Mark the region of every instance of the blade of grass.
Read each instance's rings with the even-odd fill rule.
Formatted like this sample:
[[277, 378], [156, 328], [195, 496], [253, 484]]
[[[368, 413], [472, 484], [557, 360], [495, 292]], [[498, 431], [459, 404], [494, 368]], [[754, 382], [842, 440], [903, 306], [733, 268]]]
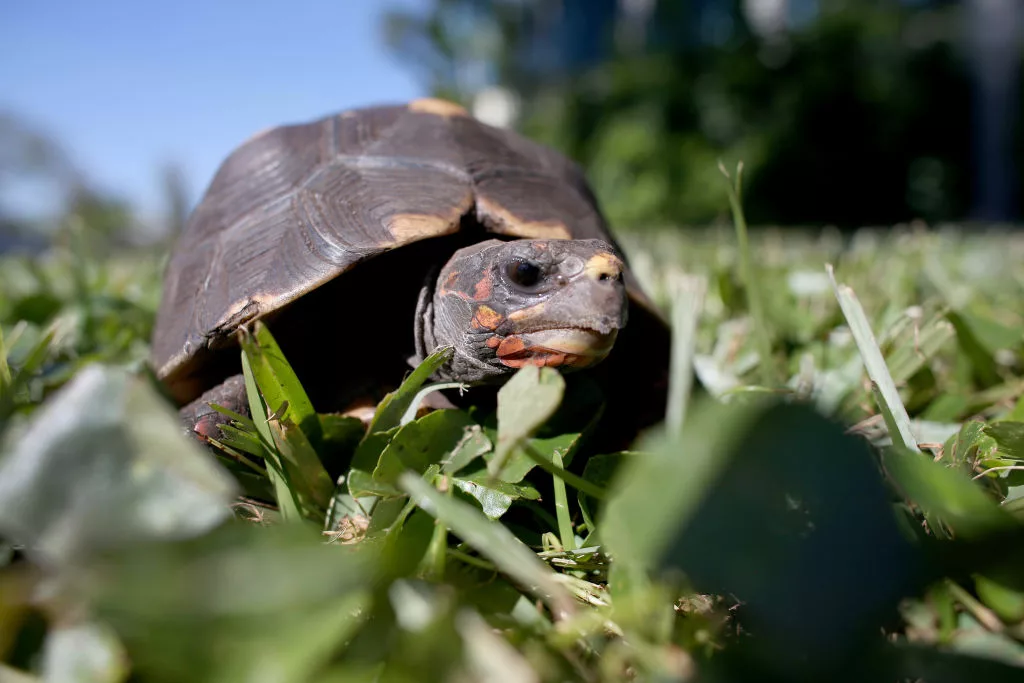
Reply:
[[731, 211], [735, 229], [740, 259], [740, 273], [745, 289], [747, 301], [754, 324], [754, 334], [760, 359], [759, 368], [763, 385], [769, 387], [778, 386], [781, 382], [777, 374], [772, 353], [772, 342], [764, 312], [762, 297], [762, 288], [757, 276], [750, 249], [747, 225], [742, 207], [741, 190], [743, 163], [737, 163], [735, 181], [721, 162], [719, 162], [719, 170], [726, 178]]
[[406, 472], [401, 475], [398, 482], [400, 488], [408, 493], [417, 506], [446, 524], [448, 528], [492, 562], [501, 571], [520, 583], [525, 590], [547, 604], [555, 618], [561, 620], [576, 613], [576, 605], [572, 598], [559, 581], [556, 574], [526, 546], [505, 526], [489, 519], [469, 504], [446, 496], [414, 473]]
[[670, 380], [666, 424], [670, 434], [677, 435], [681, 432], [692, 387], [693, 377], [693, 360], [696, 344], [697, 326], [703, 307], [707, 284], [706, 278], [702, 276], [681, 276], [676, 283], [672, 309], [672, 352], [670, 364]]
[[290, 420], [301, 427], [307, 438], [314, 443], [319, 443], [321, 436], [320, 424], [312, 404], [302, 385], [267, 326], [258, 320], [254, 325], [252, 331], [242, 328], [240, 338], [241, 345], [249, 355], [253, 371], [258, 378], [261, 392], [268, 407], [278, 413], [276, 417], [280, 420]]
[[836, 297], [849, 326], [872, 384], [873, 393], [884, 418], [891, 437], [894, 443], [910, 450], [919, 451], [917, 443], [912, 431], [910, 419], [891, 375], [876, 341], [869, 322], [859, 301], [851, 288], [836, 281], [832, 264], [826, 264], [826, 269]]
[[7, 359], [7, 355], [2, 328], [0, 328], [0, 401], [5, 400], [11, 383], [11, 375]]
[[[555, 503], [556, 518], [558, 522], [559, 535], [563, 549], [568, 550], [574, 550], [576, 546], [569, 508], [565, 482], [561, 477], [553, 474], [552, 479]], [[563, 461], [560, 453], [556, 450], [552, 455], [552, 463], [555, 467], [563, 468]]]
[[212, 403], [209, 404], [211, 409], [230, 418], [242, 425], [255, 431], [255, 426], [252, 420], [240, 414], [225, 407]]
[[397, 390], [387, 395], [378, 406], [367, 432], [367, 436], [379, 432], [383, 432], [400, 425], [403, 417], [417, 396], [420, 389], [429, 379], [436, 372], [450, 359], [453, 353], [453, 346], [444, 346], [437, 349], [421, 362], [417, 366], [403, 382]]
[[276, 453], [274, 437], [271, 431], [263, 401], [255, 380], [246, 351], [242, 350], [241, 355], [242, 368], [251, 413], [254, 424], [264, 446], [268, 477], [271, 481], [275, 492], [275, 497], [283, 518], [287, 521], [296, 521], [302, 518], [298, 505], [288, 484], [280, 455]]
[[441, 382], [427, 385], [418, 391], [414, 396], [401, 418], [399, 423], [403, 426], [415, 420], [418, 410], [424, 399], [427, 395], [435, 391], [457, 388], [463, 390], [468, 386], [459, 382]]
[[603, 500], [607, 498], [607, 492], [601, 488], [550, 461], [542, 456], [535, 448], [528, 444], [522, 444], [522, 451], [542, 469], [560, 479], [570, 486], [581, 492], [598, 499]]
[[955, 337], [955, 329], [949, 321], [942, 317], [937, 317], [921, 328], [914, 343], [904, 345], [897, 349], [890, 355], [888, 365], [895, 382], [904, 382], [908, 380], [930, 360], [944, 345]]

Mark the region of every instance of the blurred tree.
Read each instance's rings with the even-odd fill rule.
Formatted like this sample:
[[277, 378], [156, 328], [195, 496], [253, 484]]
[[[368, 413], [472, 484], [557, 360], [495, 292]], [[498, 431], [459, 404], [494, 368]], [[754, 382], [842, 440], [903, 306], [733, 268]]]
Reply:
[[165, 223], [162, 230], [169, 239], [175, 239], [182, 231], [190, 211], [190, 199], [189, 199], [186, 179], [183, 169], [175, 163], [167, 163], [160, 170], [160, 182], [163, 196]]
[[68, 185], [77, 183], [78, 173], [59, 143], [53, 138], [32, 125], [23, 118], [9, 111], [0, 111], [0, 184], [10, 182], [13, 178], [28, 175], [36, 175], [52, 177]]
[[435, 93], [459, 100], [483, 114], [484, 95], [501, 86], [517, 104], [511, 125], [566, 152], [584, 166], [612, 221], [624, 227], [708, 222], [723, 214], [727, 204], [716, 160], [746, 163], [745, 202], [752, 222], [856, 225], [893, 223], [919, 217], [933, 221], [964, 217], [971, 202], [971, 92], [963, 46], [962, 5], [948, 0], [650, 0], [436, 0], [426, 12], [392, 11], [387, 21], [387, 36], [395, 51], [417, 69]]
[[[0, 112], [0, 250], [25, 247], [37, 251], [45, 246], [44, 235], [61, 240], [68, 239], [69, 232], [78, 232], [100, 250], [127, 243], [138, 225], [132, 206], [122, 200], [93, 188], [72, 161], [58, 140], [24, 118], [12, 112]], [[11, 195], [23, 190], [28, 183], [45, 186], [44, 194], [52, 204], [46, 218], [27, 218], [11, 207]], [[54, 233], [52, 224], [59, 226]]]
[[112, 247], [129, 245], [137, 226], [135, 214], [130, 204], [115, 197], [98, 193], [81, 186], [75, 190], [67, 206], [61, 225], [61, 238], [65, 237], [68, 231], [80, 230], [99, 251]]

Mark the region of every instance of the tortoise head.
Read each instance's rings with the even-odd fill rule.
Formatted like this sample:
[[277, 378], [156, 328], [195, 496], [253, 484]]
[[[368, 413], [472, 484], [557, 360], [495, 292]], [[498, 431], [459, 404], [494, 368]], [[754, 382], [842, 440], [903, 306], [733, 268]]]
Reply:
[[624, 263], [612, 245], [599, 239], [581, 240], [489, 240], [458, 250], [441, 270], [435, 285], [431, 307], [426, 307], [422, 330], [426, 346], [452, 345], [456, 351], [445, 374], [457, 381], [472, 383], [505, 376], [528, 364], [571, 370], [594, 365], [607, 356], [627, 318], [627, 298], [622, 275]]

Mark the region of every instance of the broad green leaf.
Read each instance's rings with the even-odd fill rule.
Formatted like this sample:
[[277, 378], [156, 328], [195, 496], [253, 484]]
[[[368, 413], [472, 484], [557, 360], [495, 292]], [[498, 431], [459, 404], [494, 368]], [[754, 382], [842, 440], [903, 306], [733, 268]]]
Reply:
[[428, 550], [436, 525], [435, 518], [408, 502], [396, 521], [392, 523], [385, 534], [380, 561], [382, 574], [386, 577], [404, 577], [412, 575], [420, 564]]
[[497, 418], [498, 422], [498, 436], [493, 459], [489, 463], [489, 469], [493, 475], [500, 476], [512, 451], [546, 422], [556, 411], [561, 401], [565, 388], [565, 381], [556, 370], [528, 365], [520, 369], [498, 392]]
[[[505, 464], [497, 478], [501, 481], [511, 483], [521, 482], [532, 469], [537, 466], [537, 462], [525, 451], [528, 447], [539, 457], [549, 462], [553, 462], [553, 455], [558, 454], [561, 459], [566, 460], [571, 459], [573, 453], [581, 438], [581, 434], [577, 432], [572, 432], [546, 437], [533, 437], [524, 439], [508, 456]], [[497, 458], [495, 451], [484, 455], [485, 460], [491, 463]]]
[[183, 538], [202, 533], [230, 517], [229, 504], [238, 488], [208, 452], [183, 434], [176, 414], [153, 390], [147, 381], [109, 367], [89, 365], [35, 414], [26, 432], [0, 462], [0, 529], [52, 562], [70, 562], [99, 551], [142, 540]]
[[367, 432], [356, 448], [352, 461], [353, 468], [371, 472], [376, 468], [385, 449], [400, 428], [396, 426], [387, 431], [381, 432]]
[[1024, 422], [1003, 420], [985, 426], [985, 433], [994, 440], [1001, 455], [1017, 460], [1024, 461]]
[[400, 475], [407, 469], [421, 475], [428, 466], [439, 463], [459, 448], [477, 425], [469, 415], [462, 411], [448, 409], [434, 411], [400, 428], [383, 451], [373, 474], [374, 480], [389, 485], [394, 485]]
[[404, 493], [393, 486], [375, 479], [371, 473], [360, 469], [352, 468], [347, 475], [347, 486], [349, 494], [355, 498], [362, 498], [376, 496], [385, 498], [404, 497]]
[[455, 474], [473, 462], [478, 458], [490, 452], [493, 448], [491, 440], [479, 425], [475, 423], [468, 427], [462, 439], [456, 447], [442, 462], [442, 472], [446, 474]]
[[494, 488], [487, 487], [472, 481], [457, 478], [453, 480], [454, 485], [477, 500], [480, 504], [482, 510], [489, 519], [498, 519], [508, 511], [514, 499], [513, 497]]
[[803, 404], [779, 404], [741, 406], [701, 405], [684, 426], [681, 439], [654, 436], [642, 442], [644, 453], [628, 460], [616, 478], [616, 492], [599, 519], [600, 536], [616, 561], [641, 571], [684, 572], [699, 592], [734, 595], [744, 603], [744, 623], [758, 634], [758, 665], [813, 676], [856, 652], [865, 640], [873, 637], [902, 596], [917, 585], [915, 554], [897, 527], [888, 492], [866, 444]]
[[232, 683], [262, 679], [272, 673], [273, 680], [302, 681], [326, 663], [365, 620], [371, 588], [378, 573], [378, 559], [371, 549], [322, 543], [318, 533], [303, 525], [284, 525], [261, 528], [234, 523], [190, 542], [142, 546], [124, 550], [97, 567], [90, 577], [89, 592], [97, 617], [120, 633], [131, 658], [134, 673], [143, 680]]
[[972, 420], [964, 424], [958, 433], [947, 440], [943, 448], [943, 453], [948, 462], [954, 464], [966, 473], [972, 472], [980, 451], [994, 451], [996, 442], [985, 434], [986, 426], [983, 422]]

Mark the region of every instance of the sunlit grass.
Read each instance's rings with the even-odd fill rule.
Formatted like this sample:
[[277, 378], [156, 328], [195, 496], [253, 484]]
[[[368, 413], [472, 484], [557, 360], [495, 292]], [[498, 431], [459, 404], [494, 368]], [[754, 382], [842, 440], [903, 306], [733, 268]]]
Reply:
[[[1024, 543], [1024, 236], [903, 228], [854, 234], [751, 231], [748, 236], [756, 280], [730, 227], [621, 236], [639, 279], [677, 329], [666, 425], [642, 436], [628, 452], [611, 452], [592, 437], [595, 425], [567, 408], [600, 404], [601, 397], [548, 369], [527, 368], [500, 392], [496, 410], [416, 412], [439, 350], [378, 408], [371, 424], [317, 412], [267, 329], [257, 324], [241, 345], [252, 417], [235, 416], [215, 455], [189, 442], [144, 364], [159, 294], [160, 254], [123, 254], [101, 260], [61, 247], [38, 259], [0, 258], [0, 674], [45, 680], [73, 668], [79, 681], [197, 681], [470, 680], [688, 680], [698, 671], [702, 680], [890, 680], [945, 674], [1014, 681], [1024, 666]], [[770, 383], [760, 360], [774, 359]]]

